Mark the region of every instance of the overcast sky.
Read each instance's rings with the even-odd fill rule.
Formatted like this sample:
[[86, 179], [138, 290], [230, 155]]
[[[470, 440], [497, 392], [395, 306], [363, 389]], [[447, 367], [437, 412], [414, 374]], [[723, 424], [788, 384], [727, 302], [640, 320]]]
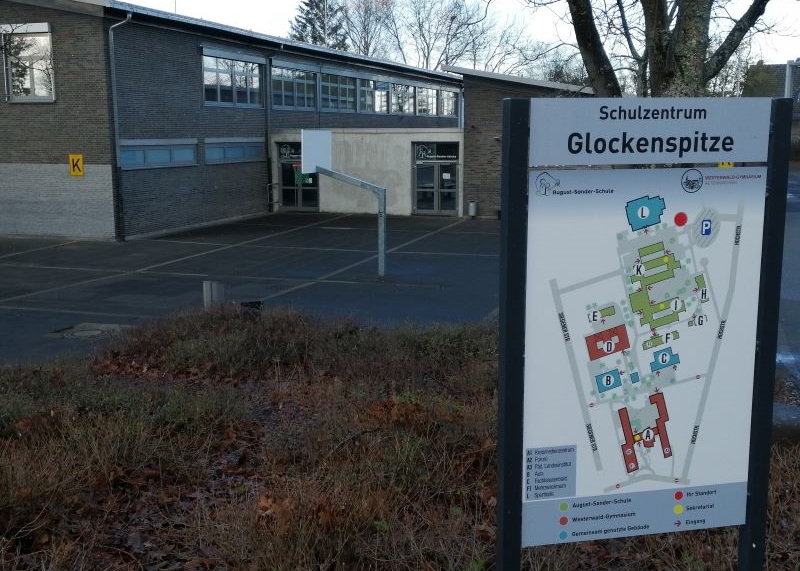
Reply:
[[[132, 3], [168, 12], [176, 11], [180, 14], [280, 37], [288, 37], [290, 20], [294, 18], [301, 0], [126, 0]], [[782, 35], [761, 36], [758, 44], [765, 63], [782, 63], [800, 57], [800, 0], [771, 0], [767, 6], [766, 17], [779, 23], [783, 31]], [[556, 26], [558, 19], [544, 11], [538, 13], [535, 22], [530, 16], [530, 9], [522, 8], [522, 0], [494, 0], [492, 4], [499, 18], [527, 18], [530, 26], [536, 30], [535, 39], [543, 41], [554, 41], [559, 38], [570, 42], [571, 32], [570, 26]], [[733, 0], [733, 7], [739, 9], [738, 13], [732, 10], [734, 16], [739, 16], [746, 8], [748, 0]]]

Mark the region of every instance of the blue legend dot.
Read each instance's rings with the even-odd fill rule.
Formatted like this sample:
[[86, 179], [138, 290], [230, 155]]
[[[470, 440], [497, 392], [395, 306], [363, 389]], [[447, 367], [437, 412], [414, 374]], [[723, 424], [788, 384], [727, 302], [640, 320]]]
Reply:
[[567, 539], [568, 535], [569, 534], [565, 531], [561, 531], [563, 532], [560, 532], [559, 537], [562, 541]]

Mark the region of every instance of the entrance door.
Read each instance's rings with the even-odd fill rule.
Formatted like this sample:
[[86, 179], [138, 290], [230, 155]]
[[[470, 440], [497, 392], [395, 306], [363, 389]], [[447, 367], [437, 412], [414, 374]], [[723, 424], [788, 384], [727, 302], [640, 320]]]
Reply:
[[416, 213], [439, 214], [456, 214], [458, 201], [458, 165], [454, 163], [424, 163], [416, 165], [415, 209]]
[[302, 174], [300, 162], [295, 161], [282, 161], [280, 165], [281, 204], [281, 208], [287, 210], [309, 210], [318, 211], [319, 207], [318, 173]]

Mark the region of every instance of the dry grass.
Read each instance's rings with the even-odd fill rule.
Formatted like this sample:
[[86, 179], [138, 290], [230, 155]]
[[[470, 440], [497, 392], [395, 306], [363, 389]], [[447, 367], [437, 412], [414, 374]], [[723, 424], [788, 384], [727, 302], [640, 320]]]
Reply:
[[[263, 315], [227, 310], [209, 314], [184, 314], [135, 331], [92, 362], [35, 369], [0, 371], [0, 570], [92, 569], [415, 570], [482, 570], [494, 568], [496, 330], [488, 325], [386, 331], [360, 328], [347, 322], [324, 324], [302, 314], [281, 310]], [[588, 569], [719, 570], [735, 568], [736, 536], [732, 529], [529, 549], [524, 552], [525, 569], [558, 570]], [[796, 539], [800, 533], [800, 446], [774, 450], [769, 569], [800, 569]]]

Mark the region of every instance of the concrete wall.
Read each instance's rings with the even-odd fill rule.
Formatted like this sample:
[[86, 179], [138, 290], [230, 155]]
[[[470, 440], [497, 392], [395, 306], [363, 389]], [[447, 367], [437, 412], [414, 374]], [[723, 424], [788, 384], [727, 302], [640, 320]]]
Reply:
[[15, 235], [60, 235], [87, 238], [109, 239], [114, 237], [114, 220], [112, 186], [112, 167], [105, 165], [86, 165], [84, 177], [73, 177], [68, 175], [68, 167], [65, 160], [64, 164], [53, 165], [43, 164], [16, 164], [0, 163], [0, 234]]
[[[332, 129], [332, 170], [387, 188], [387, 213], [393, 215], [412, 215], [414, 169], [413, 142], [458, 142], [460, 150], [463, 146], [462, 132], [458, 129], [416, 129], [400, 130], [364, 129]], [[324, 212], [359, 213], [377, 213], [377, 201], [371, 192], [324, 177], [320, 177], [320, 210]], [[277, 142], [300, 142], [299, 131], [278, 131], [273, 134], [271, 143], [274, 147]], [[277, 165], [273, 179], [278, 180]]]
[[[51, 32], [54, 73], [55, 102], [41, 103], [10, 102], [0, 98], [0, 233], [28, 235], [54, 234], [96, 238], [112, 238], [114, 234], [112, 169], [113, 157], [113, 139], [110, 106], [110, 82], [107, 65], [106, 37], [100, 7], [82, 6], [84, 13], [53, 10], [5, 1], [0, 4], [0, 24], [29, 23], [49, 23]], [[83, 154], [86, 177], [70, 177], [68, 171], [68, 154]], [[0, 93], [5, 91], [3, 81], [0, 85]]]

